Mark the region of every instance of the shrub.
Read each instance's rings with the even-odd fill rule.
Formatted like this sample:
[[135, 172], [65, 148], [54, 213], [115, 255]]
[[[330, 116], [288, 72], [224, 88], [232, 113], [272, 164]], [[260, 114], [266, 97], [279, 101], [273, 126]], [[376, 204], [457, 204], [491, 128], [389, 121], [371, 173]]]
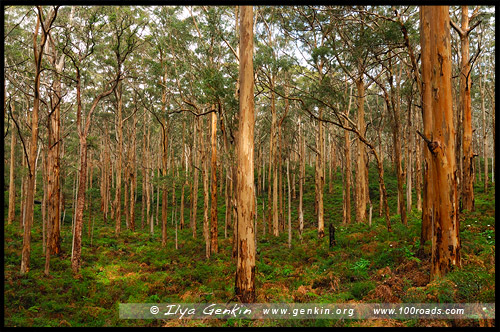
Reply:
[[488, 279], [489, 275], [483, 272], [477, 271], [470, 271], [456, 270], [458, 271], [453, 271], [448, 274], [447, 278], [456, 284], [457, 290], [456, 297], [458, 301], [476, 302], [483, 289], [485, 289], [489, 283]]
[[357, 282], [352, 285], [351, 289], [351, 293], [354, 297], [355, 299], [360, 300], [366, 295], [368, 294], [368, 292], [375, 288], [375, 283], [371, 281], [360, 281], [362, 282]]

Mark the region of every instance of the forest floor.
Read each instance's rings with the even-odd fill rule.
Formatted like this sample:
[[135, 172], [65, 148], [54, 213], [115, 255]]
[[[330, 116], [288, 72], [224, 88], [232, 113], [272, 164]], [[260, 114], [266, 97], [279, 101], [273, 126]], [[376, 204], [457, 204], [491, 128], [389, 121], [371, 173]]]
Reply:
[[[238, 319], [216, 320], [123, 320], [118, 317], [118, 303], [225, 303], [233, 298], [235, 266], [232, 257], [232, 229], [228, 230], [228, 238], [224, 238], [224, 201], [220, 196], [219, 217], [219, 252], [206, 260], [200, 224], [197, 239], [193, 239], [189, 227], [178, 231], [178, 250], [174, 245], [175, 233], [170, 218], [168, 225], [168, 243], [165, 249], [161, 247], [160, 227], [156, 226], [154, 237], [140, 227], [140, 219], [136, 232], [124, 230], [117, 239], [112, 223], [104, 224], [100, 215], [95, 211], [92, 241], [84, 227], [81, 274], [76, 280], [71, 273], [71, 217], [64, 223], [62, 231], [62, 254], [51, 259], [50, 277], [43, 274], [45, 260], [42, 250], [42, 237], [39, 207], [35, 210], [30, 271], [24, 276], [19, 275], [22, 241], [22, 234], [18, 224], [5, 225], [4, 256], [4, 326], [479, 326], [485, 323], [477, 320], [333, 320], [246, 320]], [[341, 225], [342, 205], [341, 178], [339, 173], [332, 194], [328, 194], [328, 181], [325, 187], [326, 231], [330, 222], [335, 224], [337, 245], [330, 249], [327, 236], [319, 241], [314, 226], [314, 170], [308, 168], [304, 199], [306, 227], [302, 241], [298, 237], [295, 199], [292, 207], [293, 239], [291, 250], [287, 245], [288, 234], [286, 229], [277, 237], [262, 234], [262, 200], [258, 197], [258, 238], [256, 262], [256, 284], [257, 302], [338, 303], [398, 302], [407, 303], [424, 303], [495, 302], [495, 189], [492, 185], [486, 193], [480, 181], [475, 188], [475, 212], [465, 211], [460, 217], [462, 268], [450, 272], [446, 277], [429, 283], [429, 244], [420, 252], [420, 213], [414, 208], [408, 218], [408, 226], [401, 225], [400, 215], [396, 215], [396, 181], [389, 167], [386, 174], [392, 217], [392, 232], [388, 233], [383, 218], [378, 216], [378, 186], [374, 169], [370, 169], [370, 195], [374, 204], [372, 225], [364, 224]], [[200, 207], [198, 221], [203, 220]]]

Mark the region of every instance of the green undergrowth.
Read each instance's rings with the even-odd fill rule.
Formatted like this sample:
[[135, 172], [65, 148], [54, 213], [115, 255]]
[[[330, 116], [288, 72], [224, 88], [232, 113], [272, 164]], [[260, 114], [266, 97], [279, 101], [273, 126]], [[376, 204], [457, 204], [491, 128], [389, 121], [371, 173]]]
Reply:
[[[308, 167], [304, 198], [305, 216], [305, 229], [301, 237], [298, 232], [297, 211], [298, 199], [292, 200], [293, 241], [290, 249], [287, 244], [288, 238], [287, 227], [275, 238], [267, 225], [265, 236], [262, 220], [262, 199], [267, 213], [267, 190], [258, 197], [257, 253], [255, 270], [257, 302], [337, 303], [376, 302], [495, 302], [495, 207], [494, 186], [485, 193], [480, 182], [476, 187], [476, 211], [465, 211], [460, 218], [462, 268], [451, 271], [445, 278], [430, 281], [430, 248], [420, 243], [420, 213], [414, 208], [408, 216], [408, 226], [402, 225], [395, 204], [397, 185], [390, 168], [385, 172], [391, 210], [392, 232], [387, 232], [385, 220], [378, 215], [378, 187], [375, 169], [370, 169], [370, 196], [374, 205], [372, 225], [361, 223], [342, 225], [342, 186], [340, 173], [336, 172], [331, 194], [327, 177], [325, 187], [325, 238], [318, 239], [314, 214], [314, 169]], [[175, 247], [175, 230], [169, 205], [167, 246], [161, 247], [161, 226], [155, 226], [154, 235], [149, 234], [149, 225], [142, 229], [136, 220], [136, 231], [125, 230], [124, 222], [120, 236], [115, 235], [113, 222], [104, 223], [99, 212], [95, 210], [92, 242], [85, 222], [83, 233], [81, 273], [75, 278], [71, 271], [71, 216], [62, 225], [62, 254], [51, 259], [49, 277], [43, 274], [45, 259], [42, 244], [40, 207], [35, 208], [30, 269], [24, 277], [19, 274], [22, 242], [22, 233], [17, 223], [5, 225], [4, 256], [5, 280], [5, 326], [288, 326], [370, 326], [368, 322], [353, 320], [247, 320], [238, 319], [216, 320], [121, 320], [118, 316], [118, 303], [195, 303], [206, 302], [223, 303], [234, 300], [234, 283], [235, 267], [232, 255], [232, 227], [228, 228], [228, 237], [224, 238], [224, 196], [219, 194], [219, 252], [206, 259], [201, 223], [203, 212], [201, 206], [198, 212], [198, 232], [195, 240], [189, 227], [189, 208], [185, 212], [186, 228], [177, 230], [178, 248]], [[388, 326], [424, 326], [418, 320], [384, 322]], [[336, 246], [329, 248], [328, 227], [331, 222], [335, 225]], [[470, 326], [478, 326], [478, 321], [469, 321]], [[285, 219], [287, 215], [286, 199], [284, 205]], [[140, 216], [140, 203], [135, 216]], [[442, 321], [443, 327], [450, 322]]]

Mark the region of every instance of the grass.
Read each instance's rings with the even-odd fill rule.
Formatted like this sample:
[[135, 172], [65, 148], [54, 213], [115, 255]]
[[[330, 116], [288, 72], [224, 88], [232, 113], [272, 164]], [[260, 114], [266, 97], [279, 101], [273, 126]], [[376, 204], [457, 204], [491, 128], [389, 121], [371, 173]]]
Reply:
[[[353, 320], [244, 320], [240, 319], [179, 321], [173, 320], [121, 320], [118, 316], [118, 303], [228, 302], [233, 299], [235, 267], [232, 257], [232, 230], [229, 226], [228, 239], [224, 238], [224, 196], [219, 194], [219, 253], [205, 260], [202, 225], [198, 224], [197, 238], [193, 239], [189, 227], [178, 230], [178, 250], [174, 244], [175, 235], [169, 206], [168, 238], [166, 247], [161, 246], [160, 229], [157, 225], [153, 236], [136, 221], [136, 232], [125, 230], [116, 238], [113, 224], [103, 222], [98, 211], [91, 213], [95, 218], [94, 233], [91, 247], [85, 222], [83, 233], [81, 276], [76, 280], [71, 273], [71, 218], [67, 216], [62, 231], [62, 255], [52, 258], [50, 276], [44, 276], [43, 271], [45, 260], [42, 248], [40, 207], [35, 208], [30, 269], [24, 277], [19, 275], [22, 241], [22, 233], [17, 223], [5, 226], [4, 254], [5, 282], [4, 301], [6, 326], [300, 326], [370, 326], [368, 322]], [[445, 278], [429, 282], [429, 250], [419, 257], [420, 240], [420, 213], [415, 209], [409, 213], [407, 228], [395, 213], [396, 180], [390, 168], [386, 170], [387, 188], [390, 196], [392, 232], [388, 233], [383, 219], [374, 204], [374, 215], [371, 227], [367, 224], [342, 225], [342, 192], [339, 173], [330, 195], [327, 182], [325, 186], [325, 226], [332, 222], [336, 227], [337, 246], [329, 249], [327, 236], [320, 241], [315, 230], [313, 169], [308, 167], [304, 198], [305, 216], [305, 229], [300, 241], [297, 226], [297, 200], [293, 200], [292, 213], [293, 232], [292, 249], [287, 246], [287, 229], [277, 237], [262, 232], [262, 200], [267, 201], [267, 191], [258, 198], [258, 219], [256, 269], [257, 302], [277, 303], [282, 302], [322, 303], [369, 302], [494, 302], [495, 278], [495, 207], [494, 186], [484, 193], [481, 182], [476, 185], [476, 211], [461, 214], [462, 268], [449, 273]], [[378, 188], [375, 170], [370, 168], [370, 194], [372, 202], [378, 202]], [[391, 326], [425, 326], [426, 321], [409, 320], [382, 323]], [[478, 326], [478, 322], [470, 319], [467, 326]], [[202, 220], [201, 206], [198, 212], [198, 223]], [[189, 209], [185, 209], [185, 217], [188, 225]], [[449, 321], [440, 321], [444, 327]]]

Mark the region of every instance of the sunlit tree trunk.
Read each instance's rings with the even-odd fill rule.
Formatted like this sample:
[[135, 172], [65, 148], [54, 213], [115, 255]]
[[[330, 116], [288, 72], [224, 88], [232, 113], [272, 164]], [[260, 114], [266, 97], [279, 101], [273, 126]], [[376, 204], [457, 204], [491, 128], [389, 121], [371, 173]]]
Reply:
[[163, 117], [162, 122], [162, 168], [161, 166], [163, 180], [161, 185], [162, 191], [162, 216], [161, 220], [162, 228], [162, 247], [166, 247], [167, 235], [167, 204], [168, 206], [167, 199], [168, 193], [167, 188], [166, 179], [168, 167], [168, 140], [167, 125], [165, 120]]
[[210, 249], [211, 253], [218, 253], [218, 235], [217, 200], [217, 135], [217, 115], [215, 111], [211, 115], [211, 146], [212, 150], [211, 155], [211, 176], [212, 180], [211, 197], [211, 242]]
[[[144, 229], [145, 210], [146, 206], [146, 200], [148, 187], [146, 179], [147, 175], [148, 159], [148, 155], [146, 145], [147, 132], [146, 129], [146, 110], [144, 110], [143, 117], [143, 136], [142, 149], [143, 153], [142, 172], [142, 193], [141, 198], [142, 202], [141, 207], [141, 229]], [[149, 221], [148, 217], [146, 217], [146, 220]], [[149, 217], [149, 212], [148, 215]]]
[[[432, 119], [433, 114], [431, 109], [432, 105], [432, 98], [431, 75], [432, 67], [430, 37], [431, 39], [431, 13], [429, 9], [424, 10], [424, 6], [420, 8], [420, 25], [421, 61], [422, 101], [422, 117], [424, 136], [430, 137], [433, 120]], [[425, 145], [423, 148], [423, 195], [421, 241], [422, 246], [431, 239], [433, 223], [432, 219], [434, 200], [434, 186], [431, 176], [432, 172], [431, 153]]]
[[486, 115], [484, 87], [483, 79], [486, 81], [486, 71], [483, 78], [482, 71], [480, 65], [479, 67], [479, 87], [481, 99], [482, 128], [483, 151], [484, 169], [484, 191], [486, 192], [488, 188], [488, 157], [487, 153], [488, 147], [487, 139], [486, 122]]
[[392, 89], [392, 79], [390, 83], [391, 85], [391, 106], [393, 117], [393, 124], [392, 128], [394, 152], [394, 163], [397, 177], [398, 199], [398, 212], [401, 216], [401, 220], [404, 225], [407, 225], [407, 220], [403, 185], [404, 183], [404, 176], [402, 166], [402, 158], [401, 135], [401, 125], [400, 114], [401, 110], [400, 105], [400, 85], [402, 68], [400, 66], [398, 75], [396, 78], [396, 94]]
[[[31, 142], [29, 150], [29, 158], [28, 165], [29, 169], [27, 186], [25, 212], [25, 218], [23, 240], [20, 272], [22, 276], [29, 271], [31, 244], [31, 227], [33, 223], [35, 187], [36, 173], [36, 165], [39, 127], [38, 126], [40, 101], [40, 83], [42, 68], [42, 60], [43, 52], [49, 31], [57, 15], [58, 7], [54, 7], [49, 13], [44, 22], [40, 22], [40, 17], [43, 17], [43, 11], [41, 6], [37, 6], [38, 13], [35, 31], [33, 35], [33, 44], [35, 68], [34, 77], [34, 90], [33, 110], [31, 116]], [[38, 43], [38, 36], [41, 29], [41, 39]], [[39, 26], [43, 24], [43, 29]]]
[[453, 121], [451, 74], [451, 52], [449, 6], [424, 6], [422, 8], [425, 25], [429, 19], [430, 25], [430, 37], [429, 44], [423, 44], [422, 52], [428, 52], [425, 48], [430, 46], [430, 56], [421, 59], [425, 61], [431, 61], [423, 67], [431, 70], [430, 79], [430, 87], [432, 92], [430, 108], [424, 108], [424, 112], [432, 112], [432, 125], [430, 129], [430, 137], [427, 146], [430, 152], [431, 174], [431, 179], [436, 187], [434, 199], [432, 239], [431, 279], [442, 277], [455, 266], [460, 267], [460, 248], [457, 187], [455, 149], [455, 131]]
[[[323, 239], [324, 235], [324, 204], [323, 193], [324, 181], [323, 160], [324, 156], [323, 151], [323, 146], [324, 142], [323, 135], [323, 125], [321, 121], [318, 121], [318, 134], [316, 142], [316, 150], [317, 148], [316, 157], [316, 193], [317, 213], [317, 217], [318, 237]], [[321, 106], [319, 109], [319, 118], [323, 118], [323, 109]]]
[[[344, 203], [343, 216], [343, 224], [351, 224], [351, 184], [352, 180], [351, 161], [351, 145], [350, 134], [348, 130], [344, 130], [344, 143], [345, 163], [344, 167], [345, 171], [345, 181], [343, 191], [343, 199]], [[349, 97], [349, 101], [346, 113], [349, 114], [351, 108], [352, 98], [352, 92], [353, 88], [351, 87]], [[347, 125], [347, 121], [345, 121], [345, 125]], [[347, 92], [347, 86], [346, 89]]]
[[408, 213], [411, 213], [412, 207], [412, 187], [413, 165], [413, 155], [415, 154], [414, 145], [413, 140], [414, 142], [413, 129], [413, 116], [411, 100], [409, 100], [408, 116], [408, 120], [407, 143], [406, 147], [407, 152], [406, 165], [406, 201], [407, 205], [406, 209]]
[[[62, 99], [61, 86], [61, 80], [60, 76], [63, 70], [64, 62], [64, 54], [58, 59], [56, 48], [52, 36], [49, 36], [49, 46], [50, 54], [49, 58], [55, 70], [54, 79], [52, 85], [53, 95], [51, 99], [51, 112], [48, 118], [48, 160], [47, 188], [48, 202], [47, 245], [45, 270], [45, 274], [49, 274], [50, 255], [61, 253], [60, 236], [60, 220], [61, 216], [60, 205], [60, 194], [61, 190], [60, 183], [60, 171], [61, 123], [61, 116], [60, 107]], [[71, 22], [73, 14], [73, 9], [69, 20]]]
[[240, 69], [239, 73], [240, 83], [240, 105], [238, 134], [237, 163], [238, 167], [237, 174], [237, 233], [237, 258], [235, 284], [235, 292], [241, 302], [246, 303], [255, 302], [256, 297], [255, 292], [255, 246], [253, 220], [255, 215], [254, 182], [254, 162], [253, 158], [254, 148], [254, 96], [253, 87], [254, 83], [253, 74], [253, 8], [249, 6], [241, 6], [240, 35]]
[[76, 211], [75, 216], [71, 264], [73, 273], [76, 276], [80, 269], [81, 263], [81, 249], [83, 222], [83, 213], [85, 205], [85, 197], [87, 181], [87, 167], [88, 149], [87, 140], [90, 130], [92, 116], [97, 106], [101, 100], [112, 93], [116, 88], [120, 79], [120, 71], [113, 85], [110, 89], [99, 94], [94, 100], [88, 112], [84, 118], [81, 94], [81, 82], [80, 69], [76, 66], [76, 89], [77, 111], [77, 121], [76, 121], [80, 147], [80, 164], [78, 178], [78, 185], [76, 205], [75, 209]]
[[474, 210], [473, 172], [472, 132], [472, 119], [471, 96], [471, 83], [472, 79], [470, 74], [471, 70], [471, 65], [469, 57], [469, 35], [470, 31], [469, 26], [468, 6], [462, 6], [462, 21], [461, 29], [456, 31], [459, 32], [461, 44], [461, 61], [460, 84], [460, 113], [462, 118], [463, 134], [463, 140], [462, 144], [463, 152], [463, 160], [461, 192], [462, 202], [463, 208], [470, 211]]
[[[422, 157], [421, 159], [422, 153], [422, 144], [420, 141], [416, 141], [414, 136], [413, 140], [413, 144], [415, 148], [415, 180], [416, 200], [417, 198], [416, 206], [418, 211], [421, 212], [422, 210]], [[420, 119], [419, 112], [415, 112], [414, 129], [417, 128], [421, 120]], [[413, 131], [411, 135], [415, 135], [415, 131]]]
[[137, 170], [136, 165], [136, 129], [138, 120], [134, 112], [133, 119], [133, 125], [131, 129], [132, 130], [130, 148], [131, 149], [130, 154], [130, 160], [129, 164], [130, 170], [130, 201], [129, 205], [130, 211], [130, 228], [133, 232], [135, 229], [135, 204], [136, 196], [135, 194], [136, 190], [137, 178], [136, 174]]
[[[367, 185], [366, 152], [365, 146], [362, 142], [358, 140], [357, 145], [356, 174], [356, 222], [358, 223], [366, 221], [367, 189]], [[365, 94], [365, 84], [361, 76], [356, 82], [358, 97], [358, 111], [357, 120], [358, 130], [363, 134], [365, 130], [364, 108]]]
[[[200, 145], [202, 152], [202, 158], [201, 156], [202, 164], [202, 169], [203, 191], [204, 204], [203, 213], [203, 234], [205, 242], [205, 254], [207, 259], [210, 258], [210, 244], [211, 244], [210, 240], [209, 217], [209, 195], [210, 191], [209, 184], [209, 171], [208, 164], [209, 166], [208, 157], [209, 156], [207, 144], [205, 141], [205, 137], [208, 136], [200, 132]], [[203, 120], [203, 125], [205, 122]]]
[[192, 153], [194, 170], [193, 171], [193, 178], [194, 176], [193, 183], [192, 199], [191, 220], [191, 226], [193, 238], [196, 238], [196, 220], [197, 208], [198, 194], [199, 172], [198, 152], [197, 148], [198, 136], [199, 118], [197, 117], [193, 122], [193, 148]]
[[[125, 217], [126, 224], [126, 228], [130, 230], [130, 226], [129, 195], [129, 191], [130, 171], [130, 167], [129, 163], [130, 159], [130, 152], [131, 148], [129, 147], [124, 147], [124, 156], [125, 154], [123, 177], [124, 188], [123, 193], [124, 198], [123, 199], [123, 209]], [[130, 135], [125, 135], [128, 136]]]
[[121, 230], [121, 198], [122, 162], [123, 140], [123, 128], [122, 111], [123, 107], [122, 96], [122, 86], [120, 82], [117, 88], [116, 95], [118, 100], [117, 115], [117, 134], [117, 138], [118, 144], [116, 154], [117, 152], [116, 167], [115, 172], [116, 176], [115, 193], [114, 207], [115, 227], [115, 234], [118, 235]]

